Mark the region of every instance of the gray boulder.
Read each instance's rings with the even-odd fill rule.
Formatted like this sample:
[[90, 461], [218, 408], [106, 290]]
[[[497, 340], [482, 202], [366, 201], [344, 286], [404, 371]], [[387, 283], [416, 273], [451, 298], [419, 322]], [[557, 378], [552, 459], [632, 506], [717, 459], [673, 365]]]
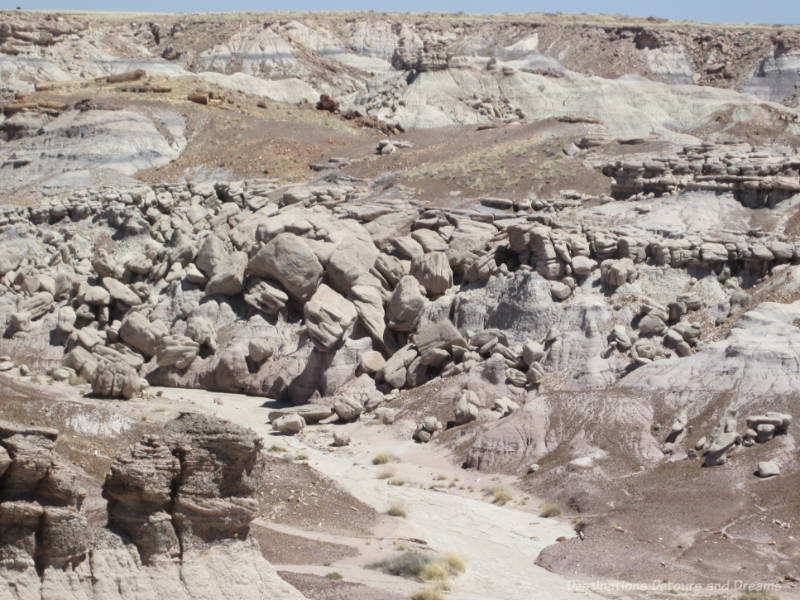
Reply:
[[125, 363], [111, 363], [103, 361], [96, 369], [92, 381], [92, 393], [109, 398], [121, 397], [129, 400], [142, 390], [142, 381], [135, 370]]
[[186, 324], [185, 335], [196, 343], [201, 347], [205, 347], [213, 353], [217, 351], [217, 334], [216, 329], [211, 321], [205, 317], [197, 316], [193, 316], [188, 319]]
[[199, 249], [194, 263], [199, 270], [208, 277], [211, 277], [216, 270], [218, 266], [225, 258], [229, 254], [222, 240], [215, 235], [211, 234], [204, 239]]
[[274, 421], [272, 423], [273, 428], [280, 433], [288, 435], [293, 435], [302, 431], [305, 426], [305, 420], [299, 415], [295, 413], [292, 413], [281, 416]]
[[252, 274], [276, 279], [292, 297], [303, 302], [310, 298], [319, 285], [323, 274], [323, 268], [316, 256], [302, 238], [290, 233], [280, 233], [266, 244], [262, 246], [247, 266], [247, 271]]
[[712, 440], [705, 456], [704, 466], [717, 466], [725, 464], [728, 456], [741, 442], [741, 436], [735, 431], [718, 433]]
[[407, 368], [417, 356], [417, 352], [415, 348], [409, 344], [400, 349], [387, 360], [380, 374], [383, 380], [393, 388], [397, 389], [401, 388], [405, 385], [407, 376]]
[[120, 302], [130, 307], [138, 306], [142, 302], [138, 295], [128, 286], [121, 282], [111, 277], [104, 277], [102, 280], [103, 285], [108, 291], [111, 297], [115, 301]]
[[233, 296], [239, 294], [243, 288], [245, 272], [248, 260], [247, 255], [243, 252], [234, 252], [226, 257], [216, 265], [212, 274], [206, 285], [205, 291], [207, 295], [216, 295]]
[[433, 252], [419, 256], [413, 257], [411, 264], [411, 273], [427, 291], [430, 294], [436, 295], [444, 293], [453, 283], [453, 273], [446, 254], [442, 252]]
[[255, 309], [267, 315], [275, 315], [284, 309], [289, 299], [288, 294], [282, 289], [278, 283], [257, 277], [252, 277], [247, 286], [247, 290], [244, 295], [244, 299], [246, 303]]
[[261, 364], [272, 356], [274, 352], [274, 345], [268, 340], [260, 338], [252, 338], [248, 344], [248, 354], [251, 360], [257, 364]]
[[194, 360], [197, 356], [199, 351], [199, 344], [188, 336], [168, 335], [160, 339], [156, 360], [158, 365], [162, 367], [175, 367], [182, 370], [187, 368]]
[[373, 268], [379, 252], [372, 242], [350, 237], [341, 242], [334, 250], [327, 265], [326, 273], [328, 279], [333, 287], [343, 294], [348, 294], [353, 286]]
[[393, 292], [387, 307], [387, 317], [389, 327], [397, 331], [412, 331], [416, 329], [421, 314], [427, 302], [424, 293], [424, 289], [414, 276], [403, 276]]
[[343, 447], [349, 445], [351, 440], [350, 435], [346, 432], [336, 430], [333, 434], [333, 446], [339, 447]]
[[47, 291], [42, 291], [22, 300], [18, 306], [18, 311], [28, 313], [31, 320], [37, 320], [49, 312], [53, 308], [54, 300], [53, 295]]
[[357, 419], [363, 411], [363, 405], [355, 398], [347, 396], [337, 398], [334, 402], [333, 409], [340, 419], [346, 421], [351, 421]]
[[306, 423], [315, 423], [329, 417], [334, 413], [331, 407], [319, 404], [312, 403], [283, 409], [278, 409], [268, 412], [268, 418], [271, 423], [284, 416], [294, 414], [300, 415]]
[[320, 349], [327, 350], [336, 345], [344, 336], [354, 322], [357, 316], [357, 312], [353, 304], [334, 290], [323, 283], [304, 306], [304, 312], [307, 330], [310, 338]]
[[119, 334], [121, 339], [128, 345], [142, 353], [145, 357], [149, 358], [157, 354], [159, 341], [162, 337], [168, 334], [168, 330], [165, 324], [158, 320], [151, 321], [142, 312], [129, 312], [123, 320], [121, 325]]
[[757, 476], [763, 478], [767, 478], [776, 476], [780, 475], [780, 466], [774, 461], [762, 461], [758, 463], [758, 467], [756, 472]]

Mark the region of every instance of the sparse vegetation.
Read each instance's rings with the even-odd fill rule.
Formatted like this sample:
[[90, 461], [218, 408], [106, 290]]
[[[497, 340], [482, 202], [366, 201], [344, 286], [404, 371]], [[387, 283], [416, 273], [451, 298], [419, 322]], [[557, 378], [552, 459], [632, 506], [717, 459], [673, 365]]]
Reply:
[[343, 579], [343, 577], [340, 573], [336, 572], [330, 572], [325, 575], [326, 579], [332, 580], [339, 581]]
[[490, 489], [491, 502], [497, 505], [502, 506], [511, 501], [513, 498], [509, 491], [502, 486], [496, 485]]
[[395, 470], [390, 467], [386, 467], [379, 472], [377, 476], [378, 479], [388, 479], [393, 478], [395, 474]]
[[451, 572], [458, 573], [462, 573], [466, 571], [466, 563], [463, 558], [454, 553], [445, 553], [438, 558], [447, 565]]
[[372, 460], [372, 464], [377, 465], [382, 465], [394, 462], [399, 462], [399, 458], [392, 454], [387, 452], [382, 452], [374, 456]]
[[739, 595], [737, 600], [781, 600], [780, 596], [775, 593], [763, 590], [757, 590], [759, 591], [752, 590], [754, 591], [747, 591], [743, 592]]
[[397, 486], [401, 486], [405, 485], [405, 481], [402, 478], [398, 477], [393, 477], [388, 481], [389, 485]]
[[411, 595], [411, 600], [446, 600], [444, 595], [439, 587], [427, 587], [416, 591]]
[[274, 453], [281, 453], [286, 452], [286, 448], [276, 445], [271, 445], [267, 450], [267, 452]]
[[394, 501], [389, 507], [387, 514], [391, 516], [396, 517], [405, 518], [407, 515], [404, 505], [398, 501]]
[[557, 503], [553, 501], [545, 501], [540, 504], [539, 509], [539, 516], [543, 518], [551, 518], [559, 516], [561, 514], [561, 510]]
[[437, 555], [416, 550], [407, 550], [390, 559], [373, 564], [368, 567], [382, 570], [392, 575], [415, 579], [425, 582], [440, 582], [436, 589], [448, 589], [444, 583], [450, 578], [466, 571], [466, 565], [463, 559], [457, 555], [452, 553]]
[[434, 560], [424, 565], [419, 574], [419, 578], [423, 581], [427, 582], [434, 581], [442, 581], [446, 580], [449, 574], [449, 571], [446, 564], [437, 560]]

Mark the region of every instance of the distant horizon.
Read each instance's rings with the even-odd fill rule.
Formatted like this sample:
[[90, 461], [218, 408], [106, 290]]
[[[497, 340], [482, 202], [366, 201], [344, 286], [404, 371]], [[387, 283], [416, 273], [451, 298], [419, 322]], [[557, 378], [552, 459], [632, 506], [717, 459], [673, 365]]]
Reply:
[[147, 0], [135, 3], [105, 2], [98, 0], [50, 0], [16, 1], [0, 0], [0, 9], [13, 10], [18, 7], [27, 11], [130, 13], [148, 13], [170, 15], [214, 13], [225, 14], [241, 12], [263, 13], [288, 12], [330, 13], [345, 12], [362, 12], [415, 14], [436, 13], [484, 16], [494, 15], [561, 14], [568, 16], [595, 15], [640, 18], [651, 17], [673, 21], [687, 21], [712, 24], [786, 26], [800, 26], [800, 2], [791, 3], [774, 0], [766, 0], [756, 5], [738, 0], [726, 2], [718, 0], [702, 1], [676, 0], [669, 4], [658, 2], [636, 2], [632, 0], [610, 0], [601, 4], [580, 0], [566, 0], [557, 4], [537, 2], [526, 4], [513, 0], [491, 3], [491, 11], [484, 10], [487, 4], [468, 0], [464, 2], [445, 0], [435, 3], [413, 0], [404, 4], [402, 10], [388, 6], [376, 7], [374, 3], [363, 0], [347, 0], [334, 6], [319, 0], [304, 0], [290, 5], [266, 5], [250, 0], [238, 0], [227, 4], [229, 10], [219, 10], [219, 3], [202, 0], [190, 3], [185, 0], [175, 0], [170, 3]]

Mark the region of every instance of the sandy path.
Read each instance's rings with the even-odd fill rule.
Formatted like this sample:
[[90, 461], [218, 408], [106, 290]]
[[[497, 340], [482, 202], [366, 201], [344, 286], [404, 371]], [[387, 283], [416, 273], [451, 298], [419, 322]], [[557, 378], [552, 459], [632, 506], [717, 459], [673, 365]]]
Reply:
[[[370, 553], [377, 559], [393, 547], [387, 541], [403, 538], [421, 538], [434, 551], [456, 553], [467, 562], [467, 572], [451, 580], [452, 593], [448, 596], [455, 600], [593, 598], [593, 594], [572, 592], [567, 579], [536, 566], [534, 561], [540, 550], [562, 536], [572, 537], [574, 533], [568, 523], [540, 518], [533, 513], [510, 506], [496, 506], [481, 498], [478, 490], [472, 496], [428, 488], [438, 479], [445, 484], [457, 477], [461, 488], [468, 483], [474, 488], [489, 487], [499, 478], [464, 471], [454, 466], [433, 446], [423, 447], [408, 440], [395, 438], [388, 428], [360, 423], [345, 425], [353, 438], [352, 445], [331, 452], [328, 446], [334, 425], [309, 427], [301, 437], [275, 437], [269, 424], [263, 398], [192, 390], [157, 388], [150, 393], [160, 392], [162, 396], [140, 403], [141, 409], [163, 408], [165, 414], [183, 410], [203, 411], [254, 429], [265, 437], [267, 445], [274, 443], [307, 455], [309, 464], [337, 482], [356, 498], [384, 513], [392, 502], [400, 502], [407, 512], [407, 518], [385, 518], [375, 531], [375, 544], [356, 539], [347, 540], [313, 532], [291, 531], [293, 535], [350, 544], [361, 550], [361, 556], [346, 559], [331, 566], [280, 566], [285, 570], [323, 574], [336, 570], [348, 580], [409, 594], [422, 585], [362, 567], [370, 561]], [[381, 451], [390, 451], [401, 460], [390, 467], [408, 483], [401, 486], [388, 485], [386, 480], [377, 478], [378, 471], [388, 468], [371, 465], [372, 456]]]

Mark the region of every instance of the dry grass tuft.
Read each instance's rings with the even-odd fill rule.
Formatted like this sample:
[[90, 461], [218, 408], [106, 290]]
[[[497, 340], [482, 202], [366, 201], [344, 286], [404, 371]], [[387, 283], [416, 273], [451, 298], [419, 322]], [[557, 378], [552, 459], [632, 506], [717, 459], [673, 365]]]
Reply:
[[550, 518], [559, 516], [561, 514], [561, 510], [559, 506], [553, 501], [545, 501], [540, 504], [539, 510], [540, 508], [539, 516], [543, 518]]
[[379, 472], [377, 476], [378, 479], [389, 479], [395, 477], [395, 469], [390, 467], [386, 467]]
[[426, 587], [428, 588], [423, 588], [413, 593], [410, 600], [445, 600], [445, 595], [441, 592], [439, 587]]
[[463, 558], [454, 553], [445, 553], [438, 558], [447, 565], [451, 572], [458, 573], [462, 573], [466, 571], [466, 563]]
[[402, 503], [398, 501], [394, 501], [389, 507], [387, 514], [394, 517], [398, 517], [403, 518], [407, 517], [406, 509]]
[[490, 491], [490, 495], [492, 499], [492, 503], [500, 506], [504, 505], [512, 500], [512, 496], [509, 491], [500, 485], [495, 485]]
[[399, 458], [392, 454], [387, 452], [382, 452], [374, 456], [372, 460], [372, 464], [377, 465], [382, 465], [394, 462], [399, 462]]

